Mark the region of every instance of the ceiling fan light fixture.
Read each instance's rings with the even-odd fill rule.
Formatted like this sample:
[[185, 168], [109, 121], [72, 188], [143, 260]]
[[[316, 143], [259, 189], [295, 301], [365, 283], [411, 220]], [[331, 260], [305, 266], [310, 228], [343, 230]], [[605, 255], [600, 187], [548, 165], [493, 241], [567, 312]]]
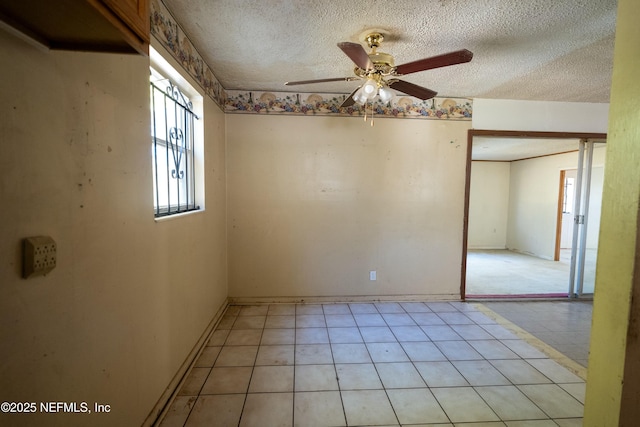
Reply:
[[376, 81], [372, 79], [368, 79], [362, 87], [363, 92], [367, 99], [372, 99], [376, 96], [378, 87], [378, 85]]
[[386, 87], [382, 87], [379, 89], [379, 93], [380, 99], [383, 103], [387, 103], [391, 101], [394, 97], [395, 96], [394, 92], [390, 89]]
[[362, 86], [352, 95], [353, 100], [362, 105], [366, 103], [368, 99], [366, 95]]

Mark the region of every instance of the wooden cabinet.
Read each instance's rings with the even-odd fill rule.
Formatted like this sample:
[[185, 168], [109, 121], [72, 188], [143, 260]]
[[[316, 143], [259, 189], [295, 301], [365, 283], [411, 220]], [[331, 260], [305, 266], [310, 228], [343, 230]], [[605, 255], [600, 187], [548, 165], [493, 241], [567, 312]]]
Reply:
[[150, 31], [149, 0], [0, 0], [0, 20], [14, 29], [52, 49], [86, 51], [148, 54]]
[[95, 4], [102, 3], [106, 5], [111, 11], [117, 15], [119, 19], [125, 23], [129, 29], [135, 33], [141, 39], [149, 43], [150, 22], [149, 7], [149, 0], [92, 0], [89, 2]]

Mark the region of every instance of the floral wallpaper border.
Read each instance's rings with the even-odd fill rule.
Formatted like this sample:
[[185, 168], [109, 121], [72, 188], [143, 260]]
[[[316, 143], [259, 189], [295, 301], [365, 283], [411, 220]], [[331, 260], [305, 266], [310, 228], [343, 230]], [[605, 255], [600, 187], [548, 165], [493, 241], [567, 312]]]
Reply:
[[443, 119], [470, 120], [472, 116], [472, 100], [464, 98], [435, 98], [424, 101], [408, 96], [397, 96], [387, 104], [377, 101], [362, 106], [358, 104], [342, 108], [340, 106], [348, 94], [332, 94], [272, 92], [227, 91], [227, 98], [225, 104], [225, 113], [286, 114], [295, 115], [354, 116], [360, 117], [367, 116], [397, 118]]
[[340, 105], [348, 94], [305, 93], [225, 90], [172, 15], [161, 0], [152, 0], [150, 9], [151, 17], [151, 33], [159, 43], [163, 45], [183, 67], [190, 76], [195, 79], [209, 97], [220, 106], [225, 113], [294, 115], [351, 116], [362, 117], [373, 113], [374, 117], [456, 120], [472, 120], [473, 100], [466, 98], [442, 98], [438, 97], [424, 101], [408, 96], [398, 96], [385, 105], [379, 101], [362, 106], [358, 104], [340, 109]]
[[150, 9], [151, 33], [159, 43], [163, 45], [183, 67], [188, 74], [197, 81], [207, 95], [217, 103], [222, 108], [226, 101], [226, 94], [224, 88], [216, 78], [212, 71], [203, 59], [172, 15], [161, 0], [151, 0]]

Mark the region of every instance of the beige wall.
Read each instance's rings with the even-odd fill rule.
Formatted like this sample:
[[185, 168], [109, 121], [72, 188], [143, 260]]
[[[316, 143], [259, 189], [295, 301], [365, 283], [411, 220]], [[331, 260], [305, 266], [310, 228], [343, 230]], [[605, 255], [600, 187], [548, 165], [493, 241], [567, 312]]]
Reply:
[[509, 198], [510, 162], [496, 162], [472, 161], [469, 203], [468, 249], [506, 249]]
[[[201, 213], [156, 224], [153, 217], [149, 124], [149, 59], [141, 56], [51, 52], [39, 49], [0, 31], [0, 54], [4, 58], [0, 73], [0, 147], [0, 192], [2, 204], [0, 219], [0, 401], [36, 401], [97, 402], [112, 405], [109, 415], [91, 414], [0, 415], [0, 425], [69, 425], [140, 426], [226, 299], [226, 256], [224, 148], [224, 116], [211, 101], [205, 100], [207, 210]], [[21, 280], [21, 238], [48, 234], [58, 243], [57, 267], [48, 276]]]
[[586, 132], [607, 133], [609, 103], [559, 102], [524, 100], [474, 98], [473, 103], [474, 108], [472, 121], [473, 129], [533, 131], [570, 132]]
[[[564, 169], [577, 169], [578, 157], [577, 152], [556, 155], [512, 162], [509, 203], [509, 220], [507, 236], [507, 248], [547, 259], [553, 259], [555, 250], [560, 171]], [[589, 239], [587, 247], [593, 247], [590, 241], [597, 240], [596, 236], [598, 231], [600, 214], [599, 209], [602, 182], [599, 175], [592, 179], [592, 197], [590, 206]], [[594, 149], [593, 166], [603, 167], [605, 159], [605, 148], [601, 146]]]
[[[287, 298], [401, 296], [459, 297], [467, 129], [470, 122], [378, 119], [373, 128], [360, 119], [346, 118], [227, 115], [229, 273], [229, 296], [239, 300], [266, 297], [271, 300]], [[369, 281], [370, 270], [377, 270], [377, 282]]]

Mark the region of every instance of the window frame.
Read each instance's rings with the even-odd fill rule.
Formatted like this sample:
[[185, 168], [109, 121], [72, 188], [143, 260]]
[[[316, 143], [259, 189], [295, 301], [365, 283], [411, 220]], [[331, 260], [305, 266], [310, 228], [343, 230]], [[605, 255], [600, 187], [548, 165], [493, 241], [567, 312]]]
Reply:
[[[152, 165], [152, 185], [154, 217], [156, 221], [179, 217], [204, 211], [204, 178], [203, 95], [188, 81], [187, 72], [179, 71], [177, 66], [173, 65], [156, 50], [150, 46], [150, 84], [149, 88], [150, 124], [150, 154]], [[166, 115], [161, 124], [165, 129], [161, 132], [155, 129], [158, 124], [154, 109], [154, 93], [167, 95], [188, 112], [186, 116], [193, 114], [193, 121], [180, 131], [170, 135], [168, 128], [180, 128], [175, 120], [167, 120]], [[171, 199], [172, 192], [175, 196], [186, 189], [177, 181], [173, 187], [170, 179], [186, 179], [190, 181], [187, 191], [188, 197], [181, 197], [176, 201]], [[167, 184], [163, 185], [157, 180], [160, 174], [162, 179], [167, 179]], [[190, 136], [193, 137], [192, 145], [184, 140]], [[165, 193], [166, 197], [159, 197], [159, 193]], [[168, 92], [162, 90], [166, 85]], [[169, 177], [173, 171], [174, 177]], [[191, 156], [187, 155], [190, 150]]]

